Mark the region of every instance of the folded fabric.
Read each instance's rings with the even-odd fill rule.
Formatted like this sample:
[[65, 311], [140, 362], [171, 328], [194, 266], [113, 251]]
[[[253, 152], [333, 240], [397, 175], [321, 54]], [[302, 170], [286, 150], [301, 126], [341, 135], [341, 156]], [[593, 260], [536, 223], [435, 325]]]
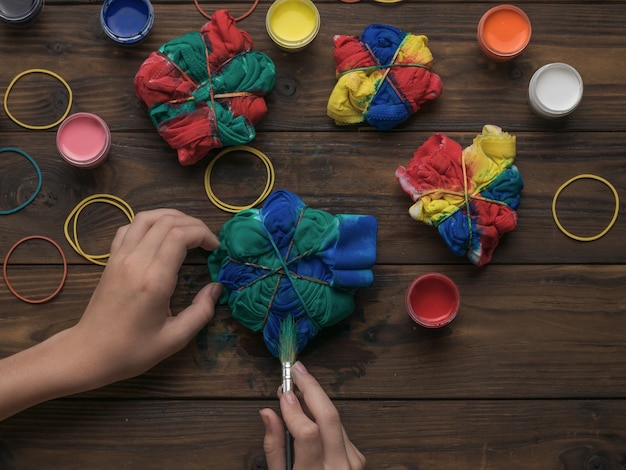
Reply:
[[344, 214], [334, 216], [327, 212], [309, 207], [296, 195], [284, 190], [276, 190], [266, 199], [263, 208], [243, 210], [224, 224], [219, 235], [221, 245], [209, 257], [207, 262], [212, 279], [224, 285], [221, 303], [228, 302], [234, 318], [252, 331], [263, 331], [265, 343], [272, 354], [279, 358], [279, 342], [280, 324], [289, 317], [293, 318], [297, 331], [297, 352], [301, 351], [321, 328], [334, 324], [350, 315], [354, 309], [354, 293], [360, 287], [370, 286], [373, 281], [372, 267], [376, 258], [377, 221], [373, 216]]
[[474, 139], [473, 144], [463, 150], [459, 144], [442, 134], [431, 136], [415, 153], [408, 165], [399, 167], [396, 171], [396, 176], [403, 190], [410, 195], [414, 203], [408, 211], [414, 219], [436, 227], [449, 248], [458, 256], [467, 256], [473, 264], [480, 266], [490, 261], [502, 235], [515, 229], [517, 222], [517, 208], [520, 202], [520, 193], [524, 185], [517, 167], [513, 164], [516, 154], [516, 138], [494, 125], [485, 125], [481, 134]]
[[273, 89], [275, 82], [275, 65], [267, 55], [252, 50], [253, 42], [249, 35], [235, 26], [235, 21], [227, 10], [218, 10], [199, 32], [188, 33], [164, 44], [144, 61], [135, 76], [134, 85], [137, 96], [147, 105], [149, 114], [158, 132], [178, 154], [178, 160], [183, 165], [195, 164], [214, 148], [245, 144], [253, 140], [256, 134], [254, 127], [267, 112], [264, 96]]
[[439, 76], [431, 71], [432, 56], [426, 36], [410, 34], [388, 25], [374, 24], [366, 28], [361, 37], [338, 35], [334, 37], [337, 82], [328, 100], [327, 113], [339, 126], [365, 122], [379, 130], [388, 130], [407, 120], [412, 114], [416, 113], [424, 102], [438, 98], [442, 92], [442, 82]]

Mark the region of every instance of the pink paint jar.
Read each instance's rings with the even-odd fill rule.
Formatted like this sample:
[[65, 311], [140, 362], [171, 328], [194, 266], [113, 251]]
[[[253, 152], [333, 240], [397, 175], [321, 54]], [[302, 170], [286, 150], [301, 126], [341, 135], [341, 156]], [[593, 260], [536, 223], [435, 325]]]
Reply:
[[427, 273], [413, 280], [406, 291], [405, 302], [406, 308], [409, 315], [416, 323], [424, 327], [431, 328], [437, 328], [442, 327], [448, 324], [456, 317], [460, 304], [460, 295], [457, 285], [448, 277], [439, 273]]
[[64, 160], [74, 166], [81, 168], [94, 168], [102, 164], [108, 156], [111, 140], [110, 130], [105, 121], [91, 113], [80, 112], [70, 115], [59, 127], [56, 138], [56, 142], [59, 153]]

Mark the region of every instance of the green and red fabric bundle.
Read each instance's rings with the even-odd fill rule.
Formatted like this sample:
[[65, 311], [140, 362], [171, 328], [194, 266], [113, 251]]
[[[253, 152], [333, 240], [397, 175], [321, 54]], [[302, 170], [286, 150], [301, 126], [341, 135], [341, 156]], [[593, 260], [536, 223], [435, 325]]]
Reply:
[[264, 96], [273, 89], [275, 82], [275, 65], [267, 55], [253, 51], [253, 42], [248, 33], [237, 28], [234, 19], [227, 10], [218, 10], [199, 32], [191, 32], [167, 42], [145, 60], [135, 76], [134, 85], [137, 96], [147, 105], [150, 117], [158, 132], [178, 154], [178, 160], [183, 165], [190, 165], [199, 161], [212, 149], [248, 143], [255, 138], [255, 126], [267, 112]]

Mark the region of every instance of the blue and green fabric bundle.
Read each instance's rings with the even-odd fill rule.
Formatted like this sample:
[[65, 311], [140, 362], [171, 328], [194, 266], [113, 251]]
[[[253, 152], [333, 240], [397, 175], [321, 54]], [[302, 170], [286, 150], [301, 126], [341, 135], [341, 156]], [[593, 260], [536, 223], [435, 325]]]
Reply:
[[373, 281], [372, 267], [376, 258], [377, 219], [373, 216], [346, 214], [333, 215], [325, 211], [308, 207], [297, 195], [285, 190], [277, 190], [270, 195], [261, 209], [248, 209], [237, 214], [222, 226], [219, 236], [222, 245], [208, 257], [208, 266], [212, 279], [224, 285], [221, 303], [228, 303], [236, 320], [253, 331], [262, 331], [266, 345], [274, 356], [279, 357], [280, 327], [285, 320], [293, 319], [297, 332], [297, 353], [322, 329], [341, 321], [354, 311], [354, 294], [358, 288], [371, 285]]

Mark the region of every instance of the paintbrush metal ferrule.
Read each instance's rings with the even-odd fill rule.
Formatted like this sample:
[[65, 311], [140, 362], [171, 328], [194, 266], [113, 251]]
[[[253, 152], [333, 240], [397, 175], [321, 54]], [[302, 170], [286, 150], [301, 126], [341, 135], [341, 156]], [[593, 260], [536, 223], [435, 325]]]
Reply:
[[292, 362], [282, 362], [282, 389], [283, 393], [290, 391], [292, 391], [293, 387], [291, 372]]

